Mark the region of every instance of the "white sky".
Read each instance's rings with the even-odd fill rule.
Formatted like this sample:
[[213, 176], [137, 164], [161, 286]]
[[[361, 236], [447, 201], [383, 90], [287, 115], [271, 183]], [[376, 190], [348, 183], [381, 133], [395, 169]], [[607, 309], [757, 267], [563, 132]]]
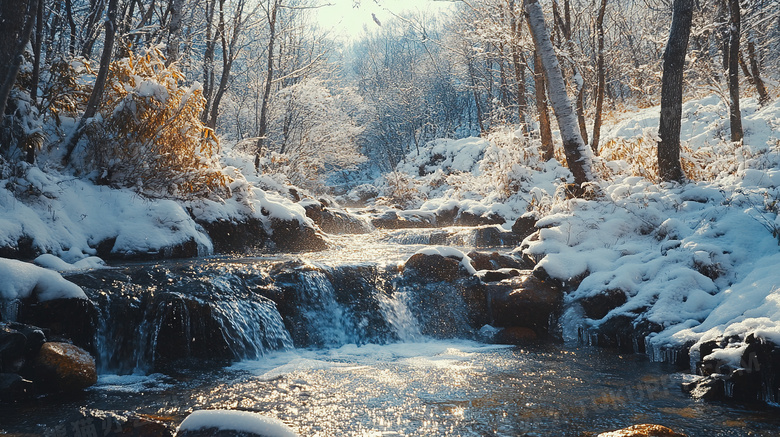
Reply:
[[452, 7], [454, 3], [447, 1], [423, 0], [359, 0], [360, 8], [353, 8], [355, 0], [320, 0], [321, 4], [330, 4], [316, 10], [317, 19], [324, 30], [332, 30], [334, 34], [343, 36], [349, 39], [353, 39], [362, 33], [364, 28], [369, 31], [380, 28], [372, 19], [372, 12], [382, 24], [393, 19], [393, 14], [399, 14], [405, 11], [416, 10], [442, 11]]

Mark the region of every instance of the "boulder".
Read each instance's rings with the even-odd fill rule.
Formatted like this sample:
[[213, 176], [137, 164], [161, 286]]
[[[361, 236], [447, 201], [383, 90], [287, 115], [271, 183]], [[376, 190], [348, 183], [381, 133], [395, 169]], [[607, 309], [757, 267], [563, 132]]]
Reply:
[[271, 232], [270, 238], [273, 242], [277, 250], [291, 252], [319, 251], [326, 250], [329, 246], [325, 237], [320, 231], [309, 225], [302, 223], [295, 219], [285, 220], [277, 218], [271, 218], [270, 222]]
[[409, 258], [404, 265], [403, 272], [405, 276], [416, 273], [420, 279], [426, 282], [435, 282], [439, 281], [452, 282], [461, 277], [469, 274], [462, 265], [460, 260], [436, 254], [427, 254], [417, 253]]
[[562, 306], [563, 298], [563, 292], [551, 282], [545, 282], [534, 276], [526, 274], [487, 285], [485, 290], [489, 314], [492, 320], [491, 325], [498, 327], [520, 327], [529, 328], [540, 334], [549, 334], [550, 321], [559, 315]]
[[608, 289], [602, 291], [595, 295], [583, 298], [579, 300], [586, 316], [587, 317], [594, 320], [599, 320], [606, 316], [612, 310], [626, 303], [627, 301], [626, 293], [619, 289]]
[[436, 217], [431, 214], [415, 213], [406, 211], [388, 210], [380, 216], [372, 220], [372, 224], [375, 228], [382, 229], [394, 229], [417, 228], [431, 228], [436, 226]]
[[525, 327], [508, 327], [499, 331], [492, 339], [494, 343], [501, 344], [520, 345], [534, 342], [534, 341], [538, 340], [538, 336], [533, 329]]
[[279, 419], [252, 412], [231, 410], [198, 410], [187, 416], [177, 429], [176, 437], [296, 437], [299, 435]]
[[15, 373], [0, 373], [0, 402], [15, 402], [30, 399], [34, 394], [32, 381], [27, 380]]
[[517, 276], [521, 276], [521, 271], [516, 269], [502, 269], [498, 270], [482, 270], [477, 273], [477, 277], [484, 283], [497, 282]]
[[0, 372], [7, 372], [14, 373], [19, 371], [25, 362], [25, 354], [27, 347], [27, 341], [25, 336], [16, 330], [0, 325]]
[[261, 220], [257, 218], [248, 218], [242, 221], [228, 220], [217, 220], [212, 222], [200, 221], [197, 222], [208, 234], [213, 244], [215, 253], [234, 253], [243, 254], [257, 251], [263, 248], [268, 240], [268, 236], [264, 226]]
[[173, 433], [165, 422], [149, 416], [130, 413], [121, 414], [93, 409], [82, 410], [80, 418], [73, 421], [74, 428], [80, 430], [80, 436], [93, 436], [116, 437], [120, 436], [135, 437], [172, 437]]
[[98, 312], [93, 302], [89, 299], [69, 298], [62, 298], [39, 302], [24, 301], [19, 310], [18, 321], [24, 324], [45, 328], [48, 332], [50, 338], [68, 339], [76, 345], [94, 353], [94, 344], [97, 328]]
[[472, 266], [477, 270], [490, 270], [507, 269], [530, 270], [534, 268], [533, 264], [530, 260], [524, 259], [520, 260], [512, 256], [506, 255], [502, 255], [497, 252], [488, 253], [484, 252], [472, 251], [466, 255], [471, 259]]
[[640, 424], [614, 431], [598, 434], [598, 437], [686, 437], [685, 434], [678, 433], [664, 426], [652, 424]]
[[43, 392], [77, 392], [97, 383], [97, 372], [94, 358], [86, 351], [72, 344], [57, 342], [46, 342], [41, 348], [34, 362], [36, 388]]
[[520, 217], [515, 221], [511, 228], [512, 232], [516, 235], [519, 240], [521, 241], [528, 237], [536, 231], [536, 224], [537, 220], [535, 216], [526, 214]]
[[690, 394], [692, 398], [708, 401], [720, 401], [726, 399], [724, 377], [719, 375], [720, 376], [711, 376], [705, 377], [693, 382], [687, 383], [683, 383], [681, 387], [683, 391]]
[[371, 232], [372, 226], [366, 221], [345, 211], [332, 209], [325, 206], [321, 201], [311, 201], [301, 202], [306, 212], [307, 217], [311, 218], [320, 228], [323, 231], [330, 234], [361, 234]]

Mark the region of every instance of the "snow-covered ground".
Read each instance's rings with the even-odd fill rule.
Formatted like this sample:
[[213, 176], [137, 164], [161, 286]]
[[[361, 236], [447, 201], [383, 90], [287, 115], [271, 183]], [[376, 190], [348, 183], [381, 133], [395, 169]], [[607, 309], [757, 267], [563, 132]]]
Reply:
[[[740, 145], [729, 144], [728, 107], [716, 96], [686, 102], [683, 109], [682, 150], [683, 166], [692, 181], [682, 185], [660, 184], [646, 177], [655, 174], [655, 149], [659, 107], [622, 113], [604, 129], [601, 157], [595, 160], [599, 178], [587, 199], [568, 199], [561, 187], [571, 176], [566, 168], [555, 162], [542, 163], [538, 158], [538, 140], [524, 140], [511, 131], [495, 133], [489, 139], [438, 140], [410, 153], [394, 172], [379, 182], [379, 203], [398, 204], [428, 212], [456, 207], [479, 214], [496, 212], [508, 219], [506, 227], [517, 217], [529, 211], [541, 217], [539, 233], [526, 241], [521, 249], [539, 260], [539, 266], [554, 278], [577, 286], [566, 297], [570, 313], [565, 319], [576, 324], [597, 327], [614, 316], [625, 316], [659, 325], [663, 330], [645, 339], [652, 352], [668, 346], [697, 343], [734, 334], [742, 340], [749, 334], [780, 344], [780, 223], [780, 102], [776, 101], [760, 109], [754, 98], [743, 101], [744, 143]], [[624, 293], [627, 301], [599, 320], [584, 320], [577, 301], [606, 292]], [[738, 367], [740, 355], [736, 343], [733, 352], [716, 351]]]

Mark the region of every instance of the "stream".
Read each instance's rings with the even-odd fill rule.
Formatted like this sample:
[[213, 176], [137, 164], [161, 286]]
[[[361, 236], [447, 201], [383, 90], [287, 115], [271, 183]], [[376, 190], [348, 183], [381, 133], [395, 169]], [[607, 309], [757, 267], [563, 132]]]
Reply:
[[[336, 247], [329, 251], [291, 256], [223, 257], [132, 264], [67, 276], [83, 287], [100, 309], [96, 346], [100, 375], [98, 384], [74, 399], [48, 395], [28, 404], [0, 406], [0, 434], [27, 436], [87, 436], [84, 413], [96, 418], [105, 412], [132, 412], [176, 425], [192, 410], [219, 408], [253, 411], [279, 418], [303, 436], [585, 436], [642, 423], [657, 423], [692, 436], [776, 436], [780, 427], [780, 416], [774, 407], [748, 407], [695, 401], [680, 390], [680, 384], [692, 377], [663, 364], [650, 362], [645, 355], [618, 353], [581, 344], [568, 337], [562, 343], [515, 346], [488, 344], [482, 331], [464, 325], [461, 304], [454, 299], [433, 312], [416, 304], [419, 292], [398, 280], [397, 265], [430, 243], [450, 245], [465, 252], [473, 249], [469, 228], [429, 230], [379, 231], [362, 235], [333, 236]], [[446, 332], [428, 333], [429, 319], [448, 321]], [[110, 431], [110, 424], [96, 420], [89, 424], [98, 437]], [[200, 355], [220, 350], [217, 359], [202, 360]], [[506, 251], [511, 248], [478, 248], [482, 251]], [[215, 339], [210, 336], [215, 330], [223, 334]]]

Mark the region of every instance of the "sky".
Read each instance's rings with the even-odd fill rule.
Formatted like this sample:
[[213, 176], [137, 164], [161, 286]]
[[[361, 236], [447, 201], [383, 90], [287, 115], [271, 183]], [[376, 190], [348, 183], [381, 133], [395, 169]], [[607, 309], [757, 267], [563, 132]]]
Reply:
[[329, 5], [319, 8], [316, 13], [319, 22], [323, 29], [332, 30], [334, 34], [342, 36], [347, 39], [355, 39], [366, 30], [370, 32], [380, 27], [374, 20], [372, 14], [376, 17], [380, 24], [393, 20], [394, 15], [409, 11], [422, 10], [428, 10], [434, 12], [443, 11], [453, 7], [454, 3], [450, 1], [422, 0], [359, 0], [359, 7], [354, 7], [357, 0], [321, 0], [322, 5]]

